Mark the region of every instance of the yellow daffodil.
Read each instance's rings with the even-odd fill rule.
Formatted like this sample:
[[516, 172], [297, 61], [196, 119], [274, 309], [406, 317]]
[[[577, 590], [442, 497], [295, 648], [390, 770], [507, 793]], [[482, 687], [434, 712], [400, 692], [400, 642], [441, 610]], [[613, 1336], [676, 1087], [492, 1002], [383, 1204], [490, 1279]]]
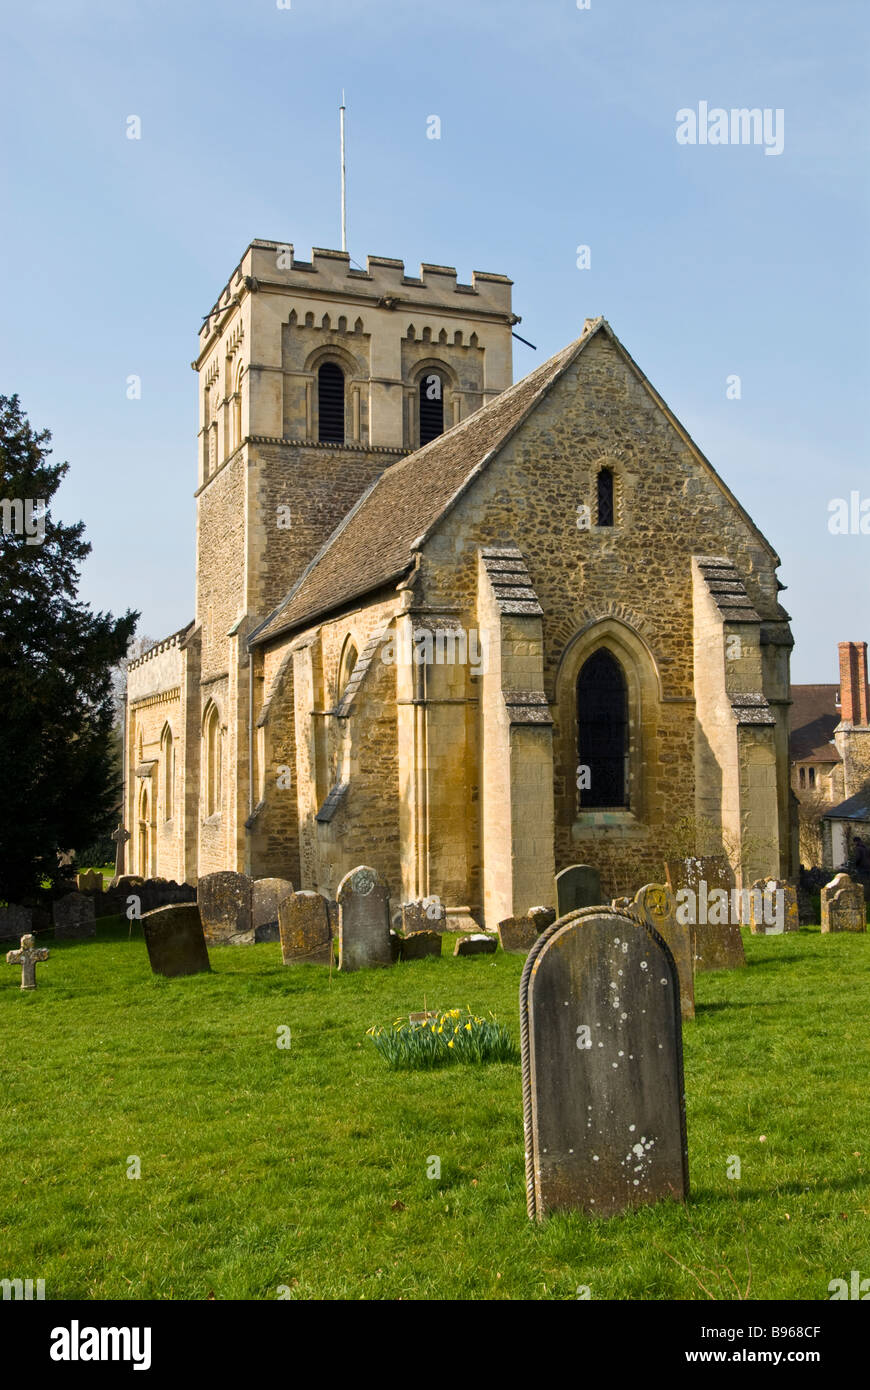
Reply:
[[470, 1031], [472, 1030], [472, 1026], [470, 1022], [465, 1025], [466, 1031]]
[[447, 1044], [450, 1049], [454, 1046], [454, 1042], [455, 1041], [451, 1040]]

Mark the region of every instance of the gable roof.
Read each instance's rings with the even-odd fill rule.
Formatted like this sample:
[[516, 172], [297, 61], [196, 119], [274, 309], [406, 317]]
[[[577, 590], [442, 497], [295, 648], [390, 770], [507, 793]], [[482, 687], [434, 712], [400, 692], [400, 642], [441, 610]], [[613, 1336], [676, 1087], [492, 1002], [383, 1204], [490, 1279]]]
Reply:
[[789, 757], [793, 762], [812, 761], [820, 763], [840, 763], [840, 756], [832, 740], [834, 731], [842, 719], [836, 704], [839, 697], [839, 686], [835, 684], [791, 685]]
[[491, 460], [498, 453], [599, 331], [605, 333], [679, 434], [778, 564], [779, 557], [628, 353], [604, 318], [587, 320], [581, 336], [472, 415], [420, 449], [391, 465], [370, 485], [303, 572], [282, 603], [250, 635], [248, 645], [252, 648], [288, 631], [303, 626], [404, 576], [414, 563], [416, 553]]

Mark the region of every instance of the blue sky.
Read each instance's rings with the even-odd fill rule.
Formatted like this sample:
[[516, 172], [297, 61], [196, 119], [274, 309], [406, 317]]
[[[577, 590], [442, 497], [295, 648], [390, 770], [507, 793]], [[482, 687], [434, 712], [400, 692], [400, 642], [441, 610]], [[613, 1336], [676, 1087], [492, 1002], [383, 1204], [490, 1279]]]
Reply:
[[[94, 550], [84, 569], [82, 596], [98, 608], [142, 610], [141, 631], [160, 638], [192, 617], [196, 399], [193, 359], [200, 321], [254, 236], [293, 242], [298, 255], [339, 244], [337, 106], [342, 86], [348, 94], [348, 249], [358, 262], [369, 253], [455, 265], [465, 281], [475, 268], [511, 275], [521, 332], [539, 351], [514, 344], [517, 378], [579, 334], [584, 318], [602, 313], [779, 552], [796, 639], [792, 679], [836, 681], [836, 641], [870, 639], [867, 587], [870, 535], [830, 535], [828, 503], [853, 491], [870, 499], [868, 459], [868, 45], [870, 10], [862, 0], [672, 0], [668, 2], [519, 0], [295, 0], [283, 10], [272, 0], [31, 1], [6, 13], [0, 109], [4, 210], [0, 230], [4, 280], [0, 391], [17, 391], [34, 425], [52, 429], [56, 456], [72, 464], [57, 505], [65, 520], [83, 518]], [[761, 146], [677, 145], [676, 111], [709, 106], [783, 109], [784, 150], [768, 157]], [[141, 375], [142, 400], [126, 400], [126, 377]], [[725, 399], [728, 375], [741, 377], [741, 400]], [[142, 140], [125, 138], [130, 114], [142, 119]], [[591, 270], [575, 266], [579, 244], [591, 247]], [[442, 139], [425, 138], [431, 114], [441, 117]]]

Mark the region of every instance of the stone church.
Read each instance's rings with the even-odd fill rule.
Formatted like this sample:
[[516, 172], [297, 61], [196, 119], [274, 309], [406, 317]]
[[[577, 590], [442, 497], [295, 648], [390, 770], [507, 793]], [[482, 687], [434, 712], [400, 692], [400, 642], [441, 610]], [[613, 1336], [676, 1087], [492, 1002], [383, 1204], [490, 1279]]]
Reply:
[[685, 818], [706, 829], [705, 853], [726, 848], [741, 881], [793, 872], [788, 745], [790, 631], [773, 549], [603, 319], [587, 320], [576, 340], [513, 385], [511, 281], [478, 271], [463, 285], [450, 267], [424, 264], [415, 278], [396, 260], [370, 256], [363, 271], [337, 250], [316, 250], [303, 262], [288, 245], [254, 241], [203, 324], [195, 367], [199, 386], [196, 597], [194, 621], [130, 664], [127, 693], [125, 803], [127, 871], [190, 881], [221, 868], [282, 877], [333, 896], [344, 872], [363, 862], [381, 871], [396, 902], [436, 895], [460, 926], [469, 916], [485, 926], [554, 898], [553, 873], [576, 861], [596, 865], [608, 896], [660, 877], [675, 825]]

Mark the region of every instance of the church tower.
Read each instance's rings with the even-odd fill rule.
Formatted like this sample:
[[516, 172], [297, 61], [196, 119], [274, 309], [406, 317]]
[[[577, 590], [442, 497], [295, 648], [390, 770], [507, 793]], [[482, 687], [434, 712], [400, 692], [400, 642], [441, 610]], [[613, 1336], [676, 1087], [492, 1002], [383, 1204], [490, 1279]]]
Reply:
[[[508, 387], [512, 381], [511, 281], [502, 275], [474, 272], [470, 284], [459, 283], [453, 268], [423, 263], [418, 277], [406, 276], [403, 261], [369, 256], [364, 270], [354, 266], [346, 252], [314, 249], [311, 261], [297, 261], [292, 245], [258, 240], [251, 244], [202, 325], [197, 359], [200, 409], [195, 637], [199, 649], [201, 792], [195, 857], [199, 875], [246, 862], [245, 821], [251, 813], [249, 770], [252, 746], [247, 636], [283, 599], [328, 538], [386, 466], [467, 417]], [[221, 781], [220, 768], [234, 770]]]

